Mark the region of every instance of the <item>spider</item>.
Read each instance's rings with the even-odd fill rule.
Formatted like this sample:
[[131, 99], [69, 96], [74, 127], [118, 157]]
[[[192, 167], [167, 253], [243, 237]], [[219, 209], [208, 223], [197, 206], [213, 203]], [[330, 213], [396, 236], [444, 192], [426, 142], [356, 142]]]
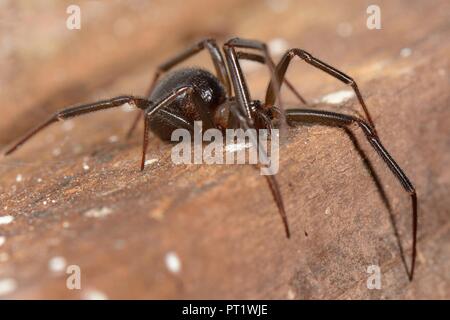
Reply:
[[[417, 228], [417, 196], [413, 185], [400, 167], [382, 145], [369, 112], [356, 83], [352, 78], [301, 49], [289, 49], [275, 66], [265, 43], [259, 41], [239, 38], [233, 38], [224, 43], [221, 50], [214, 39], [204, 39], [163, 63], [157, 69], [146, 96], [142, 97], [127, 95], [66, 108], [56, 113], [23, 137], [6, 151], [4, 155], [9, 155], [38, 132], [53, 123], [92, 112], [121, 106], [127, 103], [133, 105], [141, 110], [129, 130], [127, 136], [131, 135], [140, 119], [144, 116], [144, 132], [142, 153], [141, 170], [144, 170], [149, 131], [153, 131], [159, 138], [166, 141], [170, 140], [171, 134], [177, 127], [193, 131], [194, 121], [202, 121], [204, 128], [224, 129], [229, 128], [240, 128], [271, 129], [273, 124], [281, 126], [275, 121], [281, 119], [281, 124], [286, 123], [290, 126], [305, 123], [342, 127], [347, 129], [354, 124], [360, 127], [371, 145], [386, 164], [390, 170], [410, 196], [412, 208], [412, 247], [411, 266], [408, 274], [409, 280], [413, 278], [416, 256]], [[302, 103], [306, 104], [305, 100], [285, 78], [286, 72], [294, 56], [334, 77], [352, 88], [364, 112], [365, 118], [327, 111], [312, 109], [282, 109], [279, 95], [282, 83], [286, 85]], [[271, 73], [271, 78], [267, 88], [264, 102], [251, 99], [248, 87], [239, 60], [250, 60], [266, 65]], [[173, 67], [203, 50], [208, 52], [212, 60], [216, 75], [200, 68], [188, 68], [171, 71]], [[276, 178], [272, 175], [265, 175], [281, 217], [288, 239], [290, 234], [287, 218], [282, 198]], [[166, 72], [165, 78], [159, 79]]]

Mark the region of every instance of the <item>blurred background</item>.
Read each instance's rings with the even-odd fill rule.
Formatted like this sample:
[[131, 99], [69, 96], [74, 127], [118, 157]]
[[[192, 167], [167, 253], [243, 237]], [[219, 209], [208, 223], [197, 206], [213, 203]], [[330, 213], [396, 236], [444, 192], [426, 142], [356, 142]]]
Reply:
[[[408, 283], [386, 210], [375, 195], [377, 191], [357, 156], [347, 153], [352, 144], [330, 129], [301, 129], [294, 144], [288, 150], [298, 157], [284, 160], [285, 169], [280, 178], [296, 237], [286, 244], [273, 204], [263, 183], [248, 169], [237, 171], [252, 176], [247, 186], [238, 179], [242, 175], [231, 168], [178, 168], [162, 163], [170, 161], [169, 148], [156, 140], [150, 152], [161, 161], [142, 177], [138, 172], [140, 133], [127, 142], [123, 137], [134, 116], [126, 109], [108, 111], [53, 127], [33, 140], [12, 158], [1, 159], [0, 215], [14, 217], [14, 222], [0, 226], [0, 295], [15, 298], [264, 298], [292, 299], [319, 298], [449, 298], [449, 201], [450, 171], [449, 111], [450, 1], [334, 1], [256, 0], [244, 1], [174, 0], [86, 1], [0, 0], [0, 95], [2, 103], [0, 121], [0, 148], [8, 144], [61, 107], [122, 94], [144, 94], [158, 64], [203, 37], [214, 37], [221, 43], [234, 36], [266, 41], [276, 62], [291, 46], [303, 49], [356, 78], [388, 149], [417, 183], [423, 213], [420, 235], [423, 242], [416, 283]], [[287, 76], [310, 102], [319, 100], [326, 94], [349, 88], [322, 72], [299, 62], [292, 64]], [[396, 181], [391, 178], [380, 161], [376, 160], [392, 201], [405, 237], [410, 237], [409, 206]], [[243, 64], [254, 99], [263, 97], [268, 78], [266, 68], [250, 62]], [[367, 290], [365, 265], [380, 263], [388, 270], [384, 290]], [[66, 290], [64, 269], [71, 264], [81, 265], [84, 290]], [[72, 31], [66, 27], [69, 5], [78, 5], [81, 10], [81, 29]], [[381, 29], [369, 30], [367, 8], [374, 3], [381, 8]], [[184, 64], [213, 67], [204, 51]], [[342, 165], [344, 177], [330, 178], [321, 168]], [[338, 212], [320, 232], [322, 213], [329, 209]], [[360, 107], [352, 100], [341, 105], [341, 111], [356, 111]], [[115, 213], [106, 219], [88, 219], [85, 214], [94, 208], [99, 216]], [[285, 91], [287, 105], [296, 106], [296, 100]], [[300, 167], [313, 173], [289, 174]], [[377, 224], [380, 230], [363, 229]], [[349, 173], [355, 167], [363, 173]], [[252, 200], [245, 196], [250, 187]], [[254, 231], [256, 240], [248, 239]], [[409, 248], [410, 238], [403, 243]], [[312, 234], [306, 242], [304, 234]]]

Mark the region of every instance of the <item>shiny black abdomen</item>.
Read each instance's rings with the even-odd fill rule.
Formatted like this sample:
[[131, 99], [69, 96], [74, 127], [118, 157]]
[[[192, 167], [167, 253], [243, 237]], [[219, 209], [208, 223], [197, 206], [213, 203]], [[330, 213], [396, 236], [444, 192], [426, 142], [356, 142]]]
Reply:
[[[194, 94], [198, 94], [200, 99], [198, 99], [208, 111], [212, 117], [214, 112], [219, 105], [225, 101], [226, 97], [225, 90], [216, 77], [209, 72], [201, 69], [193, 68], [183, 69], [174, 71], [166, 75], [162, 80], [157, 83], [154, 90], [150, 96], [151, 101], [157, 102], [166, 97], [181, 87], [190, 86], [194, 87]], [[171, 104], [164, 108], [166, 110], [182, 118], [191, 123], [201, 120], [198, 110], [199, 106], [195, 106], [186, 94], [179, 97]], [[150, 120], [150, 129], [163, 140], [170, 140], [172, 132], [179, 127], [164, 112], [156, 112]]]

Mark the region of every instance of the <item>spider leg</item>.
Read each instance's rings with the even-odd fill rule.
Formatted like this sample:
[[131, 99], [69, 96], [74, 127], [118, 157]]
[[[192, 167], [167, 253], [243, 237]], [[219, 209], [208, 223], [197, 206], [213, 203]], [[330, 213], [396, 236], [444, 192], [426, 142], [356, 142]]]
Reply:
[[[270, 72], [271, 79], [270, 83], [274, 83], [275, 87], [278, 89], [274, 92], [278, 95], [275, 97], [279, 99], [279, 106], [283, 114], [284, 112], [282, 105], [281, 96], [278, 94], [281, 86], [280, 81], [276, 76], [275, 69], [276, 71], [275, 65], [270, 55], [266, 44], [260, 41], [248, 39], [233, 38], [226, 42], [224, 46], [224, 50], [233, 51], [239, 60], [239, 57], [234, 48], [239, 48], [257, 50], [261, 52], [264, 58], [265, 63], [268, 67]], [[236, 96], [237, 94], [236, 90], [235, 92]]]
[[310, 54], [303, 50], [294, 48], [287, 51], [278, 64], [275, 72], [277, 81], [274, 88], [273, 82], [271, 81], [267, 89], [265, 104], [269, 107], [274, 105], [275, 101], [280, 89], [279, 84], [284, 77], [291, 60], [296, 56], [313, 66], [325, 72], [352, 87], [364, 111], [368, 122], [372, 128], [376, 136], [377, 134], [375, 128], [374, 122], [373, 122], [369, 112], [356, 83], [351, 77], [338, 70], [324, 62], [314, 57]]
[[144, 112], [138, 111], [138, 113], [135, 117], [132, 123], [132, 124], [128, 130], [126, 134], [126, 139], [132, 138], [131, 137], [138, 124], [142, 117], [143, 113]]
[[[257, 54], [246, 52], [239, 51], [238, 53], [237, 51], [237, 55], [239, 59], [247, 60], [261, 63], [262, 64], [266, 64], [266, 60], [264, 56]], [[286, 77], [284, 77], [283, 81], [291, 92], [295, 95], [298, 100], [304, 104], [307, 104], [307, 102], [302, 95], [300, 95], [293, 85], [290, 83]]]
[[53, 115], [45, 122], [35, 128], [23, 137], [6, 151], [4, 155], [8, 155], [12, 153], [23, 144], [36, 134], [51, 124], [55, 122], [61, 121], [78, 116], [97, 111], [118, 107], [124, 104], [129, 103], [133, 103], [137, 108], [143, 109], [147, 106], [149, 102], [147, 99], [131, 96], [119, 96], [110, 99], [98, 101], [97, 102], [85, 104], [67, 108], [57, 112]]
[[[257, 50], [261, 52], [265, 62], [270, 72], [270, 83], [272, 83], [276, 89], [275, 91], [274, 100], [278, 99], [278, 109], [280, 116], [279, 118], [281, 121], [279, 128], [282, 132], [279, 134], [283, 135], [283, 133], [286, 128], [286, 118], [284, 114], [284, 110], [282, 98], [280, 94], [281, 85], [280, 80], [276, 75], [276, 70], [275, 65], [270, 55], [266, 44], [260, 41], [248, 39], [232, 38], [224, 45], [224, 50], [234, 51], [237, 56], [237, 59], [239, 59], [238, 53], [235, 52], [234, 48], [241, 48], [246, 49]], [[271, 107], [265, 103], [260, 106], [266, 110]], [[305, 101], [294, 89], [295, 93], [299, 98], [302, 102]], [[229, 66], [230, 78], [232, 72]], [[232, 50], [226, 49], [230, 46]], [[239, 68], [240, 70], [239, 62], [237, 62]], [[235, 90], [236, 97], [238, 95]], [[246, 86], [245, 82], [244, 84], [245, 88]]]
[[[229, 122], [232, 123], [236, 122], [245, 130], [253, 128], [254, 124], [250, 111], [250, 97], [247, 85], [241, 68], [238, 59], [236, 52], [233, 46], [225, 43], [224, 50], [226, 59], [231, 80], [236, 97], [237, 107], [232, 106], [231, 111], [233, 117], [230, 116]], [[285, 228], [286, 235], [289, 239], [290, 234], [287, 217], [282, 198], [279, 186], [275, 177], [272, 173], [265, 175], [266, 180], [269, 185], [271, 192], [277, 206]], [[267, 163], [267, 154], [262, 145], [258, 143], [256, 135], [250, 134], [251, 144], [258, 146], [258, 154], [263, 156], [265, 158], [263, 162]]]
[[291, 109], [286, 111], [287, 122], [292, 124], [296, 122], [307, 123], [316, 123], [333, 126], [348, 127], [355, 123], [361, 128], [369, 142], [382, 159], [387, 165], [393, 174], [398, 180], [405, 190], [410, 196], [412, 208], [412, 245], [411, 268], [408, 275], [410, 280], [412, 280], [414, 272], [416, 256], [417, 230], [418, 211], [417, 208], [417, 195], [414, 187], [406, 175], [381, 143], [372, 126], [365, 120], [355, 117], [338, 113], [318, 110], [304, 109]]
[[[231, 96], [231, 87], [223, 57], [221, 52], [214, 39], [205, 39], [198, 42], [189, 48], [176, 55], [157, 67], [157, 69], [150, 86], [147, 92], [147, 96], [150, 96], [158, 80], [163, 73], [168, 71], [175, 66], [203, 50], [207, 49], [210, 55], [216, 71], [216, 73], [220, 81], [225, 87], [228, 96]], [[131, 137], [132, 134], [141, 118], [144, 113], [139, 112], [127, 133], [127, 138]]]
[[[239, 63], [236, 51], [232, 46], [225, 44], [224, 47], [225, 56], [230, 74], [231, 81], [235, 94], [235, 98], [239, 109], [238, 110], [241, 115], [245, 117], [245, 121], [249, 126], [253, 127], [253, 121], [251, 113], [250, 102], [250, 96], [248, 88], [243, 72]], [[241, 124], [245, 123], [241, 120]], [[232, 118], [230, 114], [230, 118]]]

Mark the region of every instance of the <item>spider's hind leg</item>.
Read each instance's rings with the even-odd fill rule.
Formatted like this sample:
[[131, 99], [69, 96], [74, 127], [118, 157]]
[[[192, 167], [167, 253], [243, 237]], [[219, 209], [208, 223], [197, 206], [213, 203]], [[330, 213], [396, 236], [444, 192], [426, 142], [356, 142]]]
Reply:
[[387, 165], [390, 170], [400, 183], [409, 195], [411, 200], [412, 214], [412, 243], [411, 266], [408, 274], [409, 280], [413, 279], [416, 258], [418, 210], [417, 195], [414, 187], [407, 176], [384, 147], [376, 133], [370, 124], [366, 121], [359, 118], [343, 114], [320, 110], [304, 109], [290, 109], [286, 111], [287, 122], [292, 125], [296, 123], [304, 123], [319, 124], [342, 127], [348, 127], [353, 124], [357, 124], [361, 128], [367, 139], [377, 153]]
[[[248, 52], [238, 51], [237, 54], [238, 58], [243, 60], [247, 60], [260, 63], [261, 64], [267, 64], [271, 63], [273, 66], [273, 62], [267, 62], [267, 58], [265, 56]], [[299, 93], [286, 77], [281, 81], [285, 82], [284, 83], [292, 93], [300, 102], [306, 105], [307, 103], [306, 99]]]
[[355, 80], [349, 76], [315, 57], [303, 50], [295, 48], [287, 51], [282, 58], [276, 67], [275, 74], [276, 82], [271, 81], [267, 89], [265, 106], [269, 107], [273, 106], [280, 89], [279, 83], [281, 85], [291, 61], [294, 57], [298, 57], [307, 63], [327, 73], [333, 77], [339, 80], [347, 85], [351, 86], [355, 93], [359, 102], [363, 109], [367, 120], [374, 134], [377, 135], [374, 123], [358, 87]]

